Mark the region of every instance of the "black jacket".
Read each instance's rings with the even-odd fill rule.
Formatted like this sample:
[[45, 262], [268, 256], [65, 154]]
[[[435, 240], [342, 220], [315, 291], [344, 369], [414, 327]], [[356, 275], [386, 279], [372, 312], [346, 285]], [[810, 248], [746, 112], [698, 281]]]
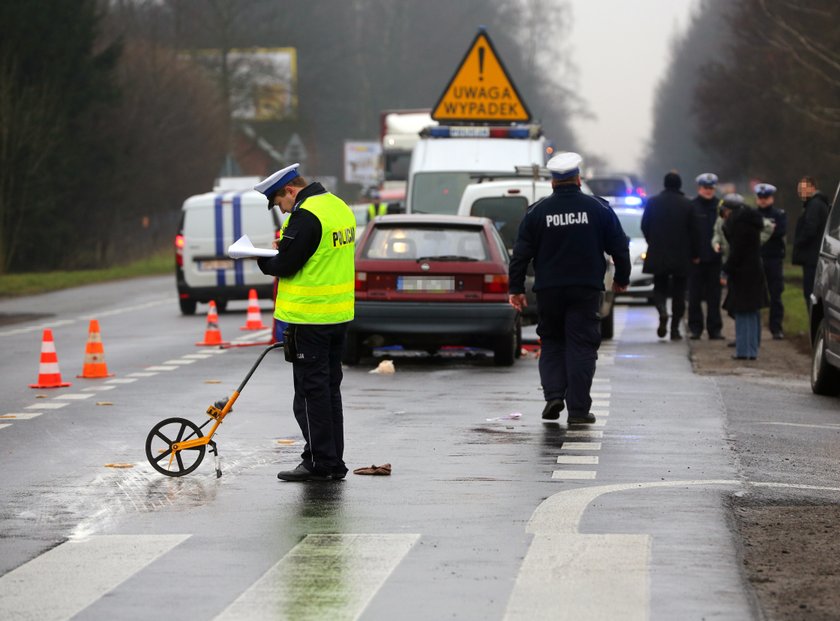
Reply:
[[771, 259], [784, 259], [786, 252], [785, 237], [787, 229], [787, 217], [784, 211], [772, 205], [767, 207], [757, 209], [762, 217], [774, 221], [775, 227], [771, 237], [761, 246], [761, 254], [762, 258]]
[[615, 266], [614, 281], [620, 285], [628, 285], [630, 272], [629, 241], [617, 217], [609, 205], [594, 197], [583, 194], [577, 185], [561, 185], [553, 190], [552, 194], [532, 205], [521, 222], [509, 269], [511, 294], [524, 293], [524, 282], [528, 264], [533, 260], [535, 273], [534, 291], [556, 287], [579, 286], [603, 290], [606, 267], [605, 252], [612, 256]]
[[817, 263], [823, 234], [830, 210], [827, 197], [818, 192], [803, 203], [804, 210], [797, 222], [795, 232], [792, 255], [793, 264], [798, 265], [815, 266]]
[[697, 239], [692, 204], [680, 191], [667, 189], [648, 200], [642, 219], [641, 228], [648, 245], [643, 271], [650, 274], [671, 273], [682, 275], [688, 274], [691, 259], [698, 256]]
[[722, 269], [728, 274], [728, 291], [723, 307], [732, 314], [754, 312], [768, 305], [769, 300], [761, 256], [761, 247], [760, 236], [764, 225], [762, 217], [757, 210], [747, 207], [740, 207], [732, 212], [724, 224], [723, 230], [730, 247], [728, 259]]
[[711, 199], [705, 199], [698, 195], [691, 201], [695, 218], [696, 234], [696, 241], [699, 252], [700, 263], [721, 263], [721, 257], [720, 253], [715, 252], [711, 244], [714, 231], [714, 227], [718, 214], [719, 198], [715, 196]]
[[297, 201], [290, 216], [278, 248], [278, 254], [272, 257], [264, 257], [258, 258], [258, 264], [261, 270], [265, 274], [277, 277], [291, 277], [301, 269], [318, 248], [322, 234], [321, 221], [310, 211], [298, 208], [309, 197], [327, 192], [320, 183], [313, 182], [300, 191]]

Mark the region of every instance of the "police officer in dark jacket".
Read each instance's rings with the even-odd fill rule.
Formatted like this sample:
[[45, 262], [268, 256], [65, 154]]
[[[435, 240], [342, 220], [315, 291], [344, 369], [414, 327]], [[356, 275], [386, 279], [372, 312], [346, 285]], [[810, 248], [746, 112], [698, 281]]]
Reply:
[[715, 221], [717, 220], [719, 200], [716, 194], [718, 178], [714, 173], [703, 173], [696, 178], [699, 193], [692, 201], [697, 230], [697, 242], [699, 250], [699, 261], [692, 266], [689, 278], [688, 308], [688, 323], [691, 340], [700, 339], [704, 326], [702, 302], [706, 302], [706, 317], [705, 326], [710, 340], [722, 340], [722, 321], [720, 309], [721, 293], [721, 256], [712, 246]]
[[777, 188], [770, 183], [759, 183], [754, 187], [759, 214], [765, 219], [771, 220], [774, 224], [773, 232], [770, 237], [761, 247], [761, 256], [770, 299], [769, 320], [769, 329], [774, 340], [784, 339], [783, 328], [784, 307], [782, 300], [782, 293], [784, 289], [783, 266], [786, 251], [785, 238], [787, 227], [787, 218], [786, 213], [774, 205], [774, 198]]
[[798, 182], [798, 194], [803, 203], [804, 210], [797, 222], [795, 232], [792, 259], [793, 265], [801, 265], [803, 270], [803, 291], [807, 306], [810, 310], [811, 297], [823, 234], [830, 210], [828, 198], [817, 190], [816, 181], [813, 177], [805, 176]]
[[355, 216], [341, 199], [326, 191], [320, 183], [308, 183], [297, 173], [298, 163], [275, 173], [254, 187], [269, 199], [269, 207], [276, 205], [289, 216], [285, 221], [281, 238], [275, 244], [279, 253], [273, 257], [261, 258], [257, 262], [262, 272], [279, 278], [274, 317], [290, 325], [284, 339], [293, 363], [294, 394], [293, 411], [305, 441], [300, 463], [295, 469], [278, 472], [278, 478], [287, 481], [322, 481], [343, 479], [348, 471], [344, 461], [343, 409], [340, 388], [342, 378], [341, 359], [348, 324], [354, 317], [354, 283]]
[[615, 264], [613, 291], [626, 291], [630, 273], [629, 242], [615, 214], [605, 201], [582, 193], [580, 189], [580, 166], [582, 159], [577, 153], [560, 153], [546, 164], [552, 174], [553, 193], [531, 206], [520, 225], [510, 265], [510, 303], [521, 312], [526, 303], [524, 284], [529, 262], [534, 262], [535, 279], [533, 289], [537, 296], [538, 312], [538, 332], [542, 344], [539, 369], [546, 405], [542, 414], [543, 419], [556, 421], [568, 402], [568, 424], [592, 424], [596, 418], [590, 411], [591, 403], [590, 390], [601, 340], [599, 311], [607, 265], [604, 252], [611, 255]]
[[685, 310], [686, 284], [691, 262], [698, 257], [697, 240], [692, 204], [681, 191], [681, 177], [676, 173], [670, 172], [664, 176], [664, 191], [648, 200], [641, 222], [641, 228], [648, 245], [642, 272], [654, 275], [654, 300], [659, 316], [657, 335], [661, 338], [666, 337], [668, 320], [667, 299], [670, 292], [672, 299], [672, 310], [670, 336], [672, 340], [681, 340], [680, 326]]

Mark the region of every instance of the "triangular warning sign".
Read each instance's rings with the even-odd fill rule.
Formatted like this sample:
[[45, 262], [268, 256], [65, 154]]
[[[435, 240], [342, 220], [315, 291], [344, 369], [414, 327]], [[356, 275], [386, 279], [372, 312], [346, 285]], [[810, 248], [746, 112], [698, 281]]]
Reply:
[[451, 80], [433, 109], [432, 118], [440, 122], [483, 122], [494, 123], [527, 122], [531, 120], [530, 112], [518, 92], [485, 31], [481, 29]]

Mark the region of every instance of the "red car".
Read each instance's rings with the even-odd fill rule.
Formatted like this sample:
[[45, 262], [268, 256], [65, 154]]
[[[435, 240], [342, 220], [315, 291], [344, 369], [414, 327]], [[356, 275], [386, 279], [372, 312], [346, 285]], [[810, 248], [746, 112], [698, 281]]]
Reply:
[[508, 303], [508, 252], [492, 221], [486, 218], [422, 214], [379, 216], [367, 226], [357, 243], [355, 318], [349, 327], [344, 359], [345, 364], [354, 365], [375, 346], [401, 345], [407, 349], [421, 349], [433, 354], [444, 346], [468, 346], [492, 350], [495, 365], [511, 366], [521, 351], [521, 317]]

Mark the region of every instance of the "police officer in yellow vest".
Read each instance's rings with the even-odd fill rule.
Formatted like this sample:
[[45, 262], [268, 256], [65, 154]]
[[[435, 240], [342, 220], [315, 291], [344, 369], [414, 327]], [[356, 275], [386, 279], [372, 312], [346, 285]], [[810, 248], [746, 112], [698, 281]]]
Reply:
[[368, 222], [372, 221], [376, 216], [387, 215], [388, 211], [388, 204], [380, 200], [379, 192], [375, 191], [371, 193], [372, 202], [368, 206]]
[[288, 481], [319, 481], [343, 479], [348, 471], [344, 461], [343, 414], [340, 387], [342, 379], [341, 359], [348, 323], [354, 318], [354, 278], [355, 216], [341, 199], [326, 191], [319, 182], [307, 183], [298, 172], [298, 163], [274, 173], [254, 187], [268, 198], [270, 207], [276, 205], [289, 216], [284, 223], [282, 238], [275, 242], [278, 252], [274, 257], [257, 259], [261, 272], [279, 278], [274, 317], [289, 324], [285, 340], [291, 347], [294, 383], [293, 411], [305, 440], [301, 463], [295, 469], [278, 473], [278, 478]]

